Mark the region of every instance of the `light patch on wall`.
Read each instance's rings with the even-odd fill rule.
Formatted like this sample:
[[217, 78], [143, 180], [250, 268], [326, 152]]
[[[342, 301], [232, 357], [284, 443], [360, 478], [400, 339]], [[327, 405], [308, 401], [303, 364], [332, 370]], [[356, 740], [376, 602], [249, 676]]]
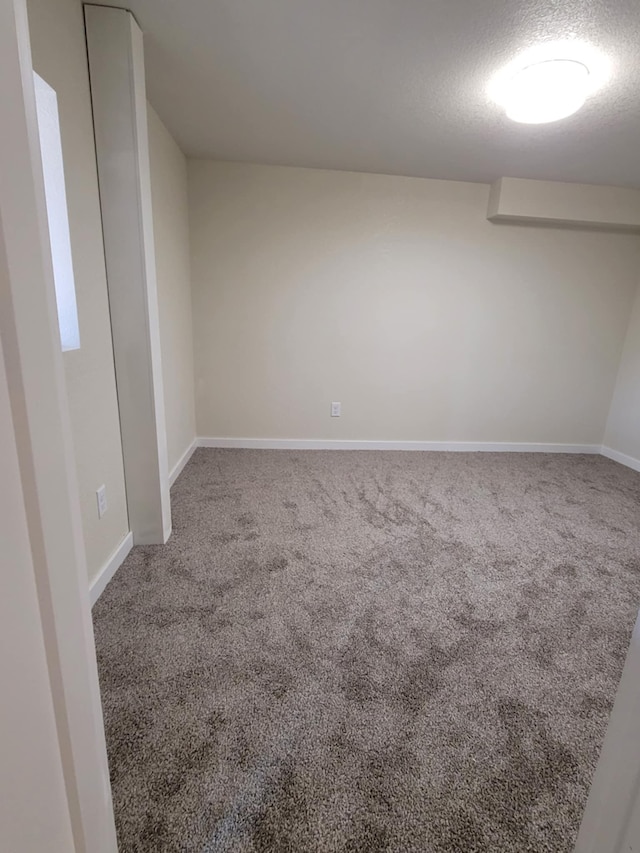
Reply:
[[35, 96], [43, 171], [49, 232], [62, 351], [80, 349], [80, 339], [72, 258], [61, 139], [56, 91], [34, 72]]

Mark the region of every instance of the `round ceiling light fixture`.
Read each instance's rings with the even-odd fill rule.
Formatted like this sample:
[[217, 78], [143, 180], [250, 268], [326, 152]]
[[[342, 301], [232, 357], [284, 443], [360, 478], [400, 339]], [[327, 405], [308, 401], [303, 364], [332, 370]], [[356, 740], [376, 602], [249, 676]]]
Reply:
[[570, 116], [582, 107], [590, 91], [589, 70], [583, 63], [573, 60], [557, 59], [543, 61], [524, 67], [513, 76], [506, 87], [503, 103], [507, 116], [516, 122], [525, 123], [548, 123]]
[[503, 107], [508, 117], [519, 123], [549, 123], [570, 116], [582, 107], [586, 100], [608, 78], [608, 64], [590, 47], [580, 42], [568, 42], [542, 45], [529, 51], [504, 69], [490, 84], [490, 93], [493, 99]]

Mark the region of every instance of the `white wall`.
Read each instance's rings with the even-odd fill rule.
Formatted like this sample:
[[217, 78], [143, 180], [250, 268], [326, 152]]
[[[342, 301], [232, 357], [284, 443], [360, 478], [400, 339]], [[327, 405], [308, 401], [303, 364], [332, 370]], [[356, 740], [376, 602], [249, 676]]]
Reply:
[[[112, 853], [117, 849], [88, 593], [87, 572], [63, 355], [61, 351], [51, 253], [48, 246], [47, 214], [39, 149], [26, 0], [0, 2], [0, 101], [3, 117], [0, 168], [0, 334], [6, 376], [0, 363], [0, 427], [2, 500], [0, 510], [0, 572], [2, 591], [0, 645], [13, 660], [3, 661], [5, 690], [0, 704], [13, 723], [3, 718], [0, 811], [11, 810], [6, 822], [0, 819], [0, 848], [28, 852], [42, 849]], [[68, 810], [64, 816], [59, 791], [59, 763], [63, 774]], [[55, 717], [57, 744], [51, 738], [51, 703]], [[6, 826], [15, 827], [20, 841], [14, 844]], [[40, 662], [45, 651], [48, 673], [44, 676]], [[14, 428], [6, 426], [9, 406]], [[73, 842], [67, 836], [70, 817]], [[21, 489], [17, 485], [16, 455]], [[60, 760], [51, 761], [56, 749]]]
[[[190, 160], [189, 173], [197, 427], [199, 436], [216, 437], [601, 443], [640, 266], [640, 240], [635, 235], [491, 224], [486, 219], [489, 186], [408, 178]], [[329, 418], [330, 401], [342, 401], [342, 418]]]
[[640, 285], [637, 290], [634, 306], [631, 315], [623, 353], [612, 402], [604, 442], [605, 446], [636, 461], [640, 467]]
[[153, 216], [164, 393], [169, 469], [173, 469], [195, 440], [194, 380], [192, 314], [190, 279], [189, 235], [186, 158], [152, 107], [147, 104]]
[[575, 848], [573, 853], [638, 853], [640, 849], [640, 616], [637, 617], [628, 652], [590, 789]]
[[2, 760], [0, 764], [0, 823], [3, 849], [7, 851], [65, 853], [75, 850], [65, 786], [35, 580], [13, 426], [10, 409], [2, 347], [0, 347], [0, 513], [0, 540], [2, 544], [2, 594], [0, 598], [0, 679], [4, 686], [0, 710], [0, 731], [2, 735]]
[[[72, 250], [82, 348], [63, 354], [72, 425], [89, 577], [93, 579], [129, 530], [126, 501], [103, 246], [82, 6], [80, 0], [27, 0], [34, 67], [38, 74], [56, 90], [59, 110]], [[95, 491], [102, 484], [106, 485], [109, 509], [102, 519], [98, 518]]]

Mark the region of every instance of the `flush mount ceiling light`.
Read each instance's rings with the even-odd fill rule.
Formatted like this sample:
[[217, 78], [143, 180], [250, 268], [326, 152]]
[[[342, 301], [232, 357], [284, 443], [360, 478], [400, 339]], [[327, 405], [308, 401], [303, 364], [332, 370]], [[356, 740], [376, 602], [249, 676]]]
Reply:
[[608, 66], [595, 51], [582, 43], [574, 42], [547, 44], [531, 50], [507, 66], [490, 84], [490, 94], [505, 110], [507, 116], [516, 122], [525, 123], [548, 123], [570, 116], [582, 107], [588, 97], [603, 84], [608, 75]]
[[570, 116], [583, 106], [589, 92], [589, 70], [584, 64], [571, 60], [560, 59], [543, 61], [523, 68], [512, 77], [506, 89], [503, 103], [507, 116], [516, 122], [527, 123], [545, 123], [554, 121]]

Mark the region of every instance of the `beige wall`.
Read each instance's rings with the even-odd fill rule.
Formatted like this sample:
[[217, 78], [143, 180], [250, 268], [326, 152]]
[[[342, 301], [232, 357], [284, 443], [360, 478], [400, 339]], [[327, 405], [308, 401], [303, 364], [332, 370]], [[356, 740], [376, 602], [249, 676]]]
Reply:
[[640, 463], [640, 287], [639, 285], [630, 321], [611, 407], [604, 443], [606, 447], [630, 457]]
[[[200, 436], [223, 437], [601, 443], [640, 266], [640, 241], [637, 236], [524, 226], [494, 225], [486, 220], [489, 187], [484, 185], [304, 169], [189, 161], [197, 430]], [[342, 402], [342, 418], [330, 418], [330, 401]]]
[[[80, 0], [28, 0], [28, 8], [34, 68], [56, 91], [58, 99], [81, 341], [81, 350], [64, 353], [64, 361], [72, 423], [89, 576], [92, 580], [129, 531], [126, 502], [104, 259], [82, 7]], [[102, 483], [106, 485], [109, 509], [102, 519], [98, 519], [95, 492]]]
[[152, 198], [164, 395], [169, 466], [171, 472], [195, 439], [194, 379], [191, 293], [190, 284], [189, 232], [187, 189], [187, 164], [184, 155], [152, 107], [148, 105], [148, 121]]

